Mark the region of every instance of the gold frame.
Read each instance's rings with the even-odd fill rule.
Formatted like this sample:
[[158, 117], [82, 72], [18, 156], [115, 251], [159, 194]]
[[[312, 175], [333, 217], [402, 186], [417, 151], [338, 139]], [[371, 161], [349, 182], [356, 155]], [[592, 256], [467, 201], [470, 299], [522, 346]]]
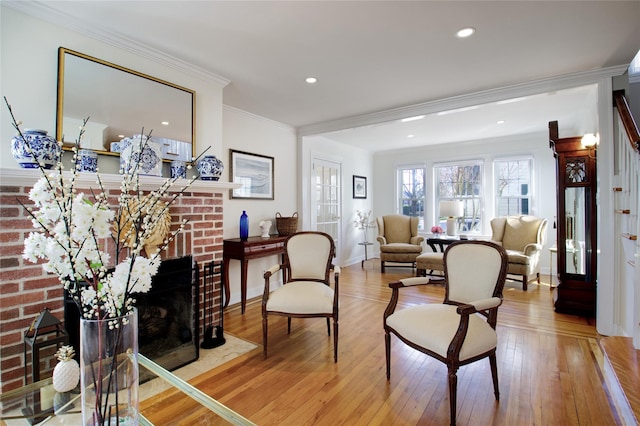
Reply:
[[[191, 143], [192, 157], [196, 155], [196, 93], [195, 91], [137, 71], [85, 54], [63, 47], [58, 47], [58, 54], [57, 96], [56, 109], [56, 139], [61, 141], [63, 137], [64, 97], [65, 81], [64, 83], [65, 69], [65, 55], [68, 54], [100, 64], [110, 68], [130, 74], [185, 92], [191, 95]], [[100, 154], [115, 156], [119, 156], [119, 153], [106, 151], [99, 151]]]

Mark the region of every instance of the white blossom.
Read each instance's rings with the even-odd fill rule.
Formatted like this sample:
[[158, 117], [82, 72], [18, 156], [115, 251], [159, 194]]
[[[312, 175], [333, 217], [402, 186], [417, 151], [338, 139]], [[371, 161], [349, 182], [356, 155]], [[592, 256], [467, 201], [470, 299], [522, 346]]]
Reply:
[[[131, 294], [148, 292], [160, 263], [159, 252], [167, 246], [184, 227], [170, 233], [161, 248], [145, 257], [140, 254], [160, 218], [157, 213], [167, 208], [178, 196], [171, 196], [169, 202], [163, 201], [172, 183], [168, 181], [146, 198], [139, 186], [137, 172], [125, 175], [121, 185], [121, 192], [116, 206], [109, 206], [109, 198], [102, 186], [100, 175], [96, 174], [100, 191], [80, 192], [75, 187], [78, 170], [74, 163], [69, 176], [63, 175], [63, 165], [59, 163], [53, 171], [45, 172], [29, 192], [29, 199], [34, 206], [24, 206], [31, 218], [34, 231], [25, 239], [23, 258], [34, 263], [40, 263], [46, 272], [57, 275], [64, 287], [77, 302], [83, 316], [90, 319], [119, 317], [127, 313], [136, 303]], [[115, 241], [115, 253], [107, 252], [107, 241]], [[132, 199], [139, 202], [132, 208], [128, 203]], [[188, 189], [188, 185], [179, 191], [178, 195]]]

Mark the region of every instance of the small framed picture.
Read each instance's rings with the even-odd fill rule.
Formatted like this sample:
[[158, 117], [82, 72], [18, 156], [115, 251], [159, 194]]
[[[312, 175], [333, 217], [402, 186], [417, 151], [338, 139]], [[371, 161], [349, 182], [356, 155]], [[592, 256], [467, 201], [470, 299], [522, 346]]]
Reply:
[[234, 150], [230, 150], [230, 173], [232, 182], [242, 184], [241, 188], [231, 190], [231, 198], [236, 199], [244, 198], [247, 199], [259, 199], [274, 200], [274, 158], [267, 156]]
[[353, 175], [353, 199], [367, 199], [367, 178], [362, 176]]

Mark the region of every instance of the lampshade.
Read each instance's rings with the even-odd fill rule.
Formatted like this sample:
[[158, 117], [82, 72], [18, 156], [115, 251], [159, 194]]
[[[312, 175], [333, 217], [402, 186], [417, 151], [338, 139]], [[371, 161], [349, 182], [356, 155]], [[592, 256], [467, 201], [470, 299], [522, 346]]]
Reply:
[[464, 215], [463, 201], [446, 200], [448, 201], [440, 201], [439, 207], [440, 211], [440, 216], [451, 217], [460, 217]]
[[440, 211], [440, 216], [447, 216], [447, 235], [451, 236], [455, 236], [457, 233], [457, 229], [456, 218], [463, 216], [464, 212], [464, 207], [462, 201], [452, 200], [442, 200], [439, 205]]
[[599, 134], [587, 133], [582, 137], [581, 142], [582, 146], [586, 148], [590, 148], [598, 145], [599, 141]]

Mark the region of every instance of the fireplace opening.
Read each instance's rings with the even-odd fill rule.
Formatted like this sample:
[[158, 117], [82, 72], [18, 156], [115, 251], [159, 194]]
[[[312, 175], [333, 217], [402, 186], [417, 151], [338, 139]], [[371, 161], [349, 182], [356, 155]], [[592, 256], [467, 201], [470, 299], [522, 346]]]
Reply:
[[[168, 370], [174, 370], [198, 359], [199, 355], [199, 278], [198, 265], [193, 260], [191, 255], [162, 261], [158, 273], [153, 279], [150, 292], [131, 295], [136, 299], [135, 304], [138, 310], [138, 336], [139, 352]], [[79, 312], [74, 302], [65, 293], [65, 327], [69, 336], [69, 341], [79, 354]]]

